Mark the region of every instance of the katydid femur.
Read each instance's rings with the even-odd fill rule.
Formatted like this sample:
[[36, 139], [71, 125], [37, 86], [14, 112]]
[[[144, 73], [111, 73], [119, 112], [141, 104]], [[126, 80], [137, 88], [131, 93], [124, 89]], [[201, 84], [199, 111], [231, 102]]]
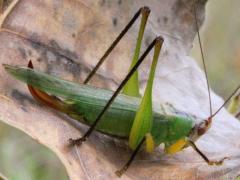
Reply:
[[[211, 124], [213, 118], [223, 107], [240, 87], [239, 86], [223, 105], [214, 113], [212, 113], [211, 100], [208, 81], [207, 80], [210, 106], [210, 116], [199, 123], [195, 123], [199, 118], [176, 110], [170, 114], [163, 113], [160, 108], [152, 109], [152, 89], [155, 70], [163, 41], [163, 37], [158, 37], [153, 40], [140, 57], [141, 44], [145, 28], [150, 11], [148, 7], [141, 7], [105, 53], [92, 71], [87, 77], [83, 84], [78, 84], [60, 79], [34, 70], [31, 61], [29, 64], [29, 68], [17, 67], [16, 66], [4, 65], [5, 69], [16, 78], [27, 83], [30, 91], [34, 98], [38, 101], [62, 112], [77, 120], [90, 126], [89, 130], [79, 139], [70, 140], [70, 145], [79, 145], [88, 138], [95, 129], [103, 133], [117, 137], [129, 139], [129, 145], [134, 151], [129, 160], [120, 170], [115, 173], [120, 176], [127, 170], [141, 146], [145, 143], [147, 152], [152, 152], [155, 147], [163, 143], [165, 146], [165, 152], [171, 154], [180, 151], [184, 148], [190, 146], [210, 165], [221, 165], [226, 157], [218, 161], [211, 161], [200, 151], [194, 143], [197, 139], [207, 131]], [[130, 69], [128, 74], [120, 84], [116, 91], [112, 91], [93, 87], [85, 84], [89, 82], [95, 73], [107, 57], [125, 34], [131, 27], [141, 14], [142, 16], [135, 51]], [[143, 97], [140, 98], [139, 91], [137, 70], [146, 57], [154, 47], [154, 54], [148, 80]], [[204, 59], [203, 60], [205, 73], [207, 78], [207, 74]], [[196, 20], [196, 11], [194, 2], [195, 19]], [[199, 41], [201, 46], [200, 36], [198, 34]], [[196, 27], [198, 32], [198, 25], [196, 21]], [[61, 100], [57, 96], [62, 98]]]

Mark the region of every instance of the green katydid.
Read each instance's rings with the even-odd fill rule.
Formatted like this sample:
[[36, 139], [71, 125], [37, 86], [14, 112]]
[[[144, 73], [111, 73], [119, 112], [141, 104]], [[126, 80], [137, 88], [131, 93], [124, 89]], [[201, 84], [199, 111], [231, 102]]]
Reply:
[[[204, 134], [211, 125], [212, 119], [225, 104], [218, 109], [215, 113], [211, 113], [209, 117], [196, 124], [196, 117], [188, 114], [176, 111], [171, 114], [166, 114], [156, 107], [152, 107], [152, 89], [154, 74], [159, 54], [163, 43], [163, 38], [159, 37], [152, 41], [152, 42], [143, 54], [139, 57], [141, 45], [141, 40], [143, 36], [146, 23], [150, 11], [146, 6], [139, 10], [113, 43], [87, 78], [83, 84], [77, 84], [33, 70], [30, 62], [28, 68], [4, 65], [7, 71], [16, 78], [27, 83], [32, 94], [37, 100], [47, 105], [67, 114], [71, 117], [91, 126], [85, 135], [81, 139], [71, 140], [71, 144], [80, 144], [88, 138], [94, 129], [106, 134], [118, 137], [129, 139], [129, 145], [134, 151], [130, 159], [122, 169], [116, 172], [120, 175], [126, 171], [140, 147], [145, 142], [147, 151], [151, 152], [153, 147], [163, 143], [167, 153], [174, 153], [179, 151], [188, 146], [192, 146], [203, 158], [209, 164], [222, 164], [224, 158], [219, 161], [211, 161], [198, 149], [194, 143], [200, 136]], [[128, 74], [122, 82], [115, 92], [108, 90], [96, 88], [86, 84], [91, 78], [104, 61], [108, 55], [135, 21], [142, 13], [142, 19], [139, 32], [138, 39], [132, 65]], [[137, 69], [154, 46], [155, 48], [152, 65], [149, 76], [146, 88], [142, 100], [139, 96]], [[230, 97], [240, 88], [238, 87]], [[124, 88], [123, 93], [119, 92]], [[65, 100], [57, 98], [58, 96]]]

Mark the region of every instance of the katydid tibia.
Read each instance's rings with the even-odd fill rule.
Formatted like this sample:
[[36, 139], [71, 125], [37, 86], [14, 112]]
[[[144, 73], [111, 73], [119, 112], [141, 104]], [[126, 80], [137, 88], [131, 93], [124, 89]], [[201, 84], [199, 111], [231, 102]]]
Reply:
[[[197, 139], [207, 131], [211, 124], [213, 118], [219, 111], [230, 99], [240, 87], [237, 88], [223, 105], [214, 113], [211, 112], [209, 117], [205, 119], [196, 121], [197, 117], [180, 112], [176, 110], [169, 114], [164, 113], [159, 107], [152, 107], [152, 89], [155, 69], [163, 42], [163, 38], [159, 37], [155, 38], [141, 56], [139, 56], [140, 52], [142, 39], [150, 10], [146, 6], [140, 9], [134, 16], [102, 57], [96, 66], [86, 79], [83, 84], [78, 84], [39, 72], [34, 69], [30, 60], [28, 68], [6, 65], [4, 65], [6, 71], [18, 79], [28, 84], [29, 89], [34, 98], [38, 101], [60, 111], [81, 122], [90, 126], [89, 130], [81, 138], [70, 141], [71, 145], [79, 145], [88, 138], [95, 129], [108, 135], [122, 138], [129, 139], [129, 145], [134, 151], [130, 159], [117, 173], [119, 176], [126, 171], [143, 143], [146, 143], [146, 152], [152, 152], [155, 147], [164, 143], [166, 153], [175, 153], [189, 146], [193, 147], [206, 162], [211, 165], [221, 165], [226, 157], [218, 161], [211, 161], [200, 151], [194, 143]], [[112, 91], [98, 88], [92, 86], [86, 85], [110, 53], [128, 30], [141, 14], [142, 18], [135, 51], [129, 72], [117, 89], [116, 91]], [[137, 70], [146, 57], [154, 47], [154, 54], [147, 84], [143, 97], [140, 99], [139, 91]], [[211, 99], [209, 92], [209, 100]], [[197, 30], [198, 26], [196, 22]], [[205, 73], [206, 69], [204, 65]]]

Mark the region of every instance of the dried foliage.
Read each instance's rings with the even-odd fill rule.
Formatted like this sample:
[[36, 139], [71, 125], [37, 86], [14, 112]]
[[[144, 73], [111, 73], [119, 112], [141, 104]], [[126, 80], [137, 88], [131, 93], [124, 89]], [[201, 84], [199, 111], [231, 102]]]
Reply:
[[[24, 65], [31, 59], [37, 68], [48, 73], [60, 76], [66, 79], [81, 82], [125, 24], [139, 7], [147, 5], [151, 8], [152, 12], [150, 16], [144, 42], [145, 47], [156, 35], [161, 35], [165, 38], [164, 48], [158, 66], [154, 90], [154, 99], [158, 104], [168, 102], [172, 104], [177, 108], [200, 117], [207, 117], [209, 113], [206, 85], [203, 73], [198, 67], [193, 59], [187, 56], [196, 33], [193, 15], [193, 0], [152, 0], [147, 3], [143, 0], [121, 1], [100, 0], [96, 1], [65, 0], [61, 1], [51, 0], [40, 1], [30, 0], [14, 0], [1, 17], [0, 25], [1, 29], [0, 37], [1, 45], [0, 62], [5, 64]], [[29, 94], [25, 85], [12, 78], [0, 67], [0, 96], [1, 102], [0, 107], [0, 120], [5, 122], [23, 131], [40, 143], [48, 147], [57, 154], [66, 168], [71, 179], [118, 179], [114, 173], [129, 157], [130, 151], [123, 143], [96, 133], [81, 147], [68, 148], [68, 139], [79, 137], [87, 128], [72, 121], [63, 115], [53, 111], [36, 103]], [[232, 157], [221, 167], [210, 167], [190, 148], [172, 156], [166, 156], [159, 148], [151, 156], [141, 152], [135, 162], [122, 179], [174, 179], [179, 176], [183, 179], [206, 179], [223, 177], [230, 178], [236, 177], [239, 172], [239, 150], [240, 124], [224, 110], [215, 119], [213, 126], [207, 134], [198, 141], [199, 147], [210, 157], [216, 159], [225, 156]], [[91, 83], [97, 86], [114, 89], [126, 73], [132, 56], [136, 33], [138, 29], [137, 24], [113, 52], [104, 66], [98, 73], [97, 77]], [[141, 77], [142, 87], [145, 84], [150, 63], [148, 59], [141, 69]], [[201, 24], [204, 18], [205, 0], [201, 0], [197, 5], [199, 22]], [[214, 110], [222, 104], [222, 100], [212, 93]]]

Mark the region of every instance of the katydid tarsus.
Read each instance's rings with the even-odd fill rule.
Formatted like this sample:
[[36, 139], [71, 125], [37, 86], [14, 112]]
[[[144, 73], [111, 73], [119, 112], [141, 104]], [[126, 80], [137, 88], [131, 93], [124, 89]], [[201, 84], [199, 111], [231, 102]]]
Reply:
[[[210, 115], [206, 118], [196, 122], [197, 117], [176, 111], [171, 114], [166, 114], [156, 107], [152, 107], [152, 89], [154, 73], [163, 41], [163, 37], [156, 37], [140, 57], [139, 54], [141, 47], [141, 43], [147, 21], [150, 11], [148, 7], [141, 7], [134, 16], [102, 57], [96, 66], [86, 79], [83, 84], [78, 84], [71, 82], [33, 70], [33, 67], [30, 60], [29, 68], [18, 67], [16, 66], [4, 65], [5, 69], [16, 78], [27, 83], [31, 93], [36, 100], [42, 103], [60, 111], [81, 122], [90, 126], [89, 130], [79, 139], [70, 140], [71, 145], [79, 145], [88, 138], [95, 129], [108, 135], [122, 138], [129, 139], [129, 145], [134, 151], [130, 159], [117, 173], [119, 176], [126, 171], [140, 148], [145, 142], [146, 152], [152, 152], [154, 147], [164, 143], [166, 153], [175, 153], [190, 145], [209, 165], [219, 165], [223, 163], [225, 157], [218, 161], [211, 161], [200, 151], [194, 143], [197, 139], [207, 131], [212, 122], [212, 118], [218, 113], [237, 91], [239, 87], [233, 92], [225, 102], [216, 112], [212, 113], [211, 103], [211, 99], [208, 80], [207, 80], [209, 96], [210, 110]], [[92, 86], [86, 85], [91, 79], [100, 66], [132, 25], [136, 21], [141, 14], [142, 19], [132, 63], [129, 72], [117, 89], [116, 91], [112, 91], [98, 88]], [[153, 59], [146, 88], [142, 98], [139, 97], [138, 77], [137, 70], [146, 57], [154, 47], [154, 52]], [[204, 71], [207, 79], [206, 67], [203, 57]], [[194, 15], [196, 20], [196, 9], [194, 7]], [[199, 42], [201, 47], [201, 41], [198, 33]], [[198, 25], [196, 21], [196, 27], [198, 32]], [[62, 99], [57, 98], [59, 95]]]

